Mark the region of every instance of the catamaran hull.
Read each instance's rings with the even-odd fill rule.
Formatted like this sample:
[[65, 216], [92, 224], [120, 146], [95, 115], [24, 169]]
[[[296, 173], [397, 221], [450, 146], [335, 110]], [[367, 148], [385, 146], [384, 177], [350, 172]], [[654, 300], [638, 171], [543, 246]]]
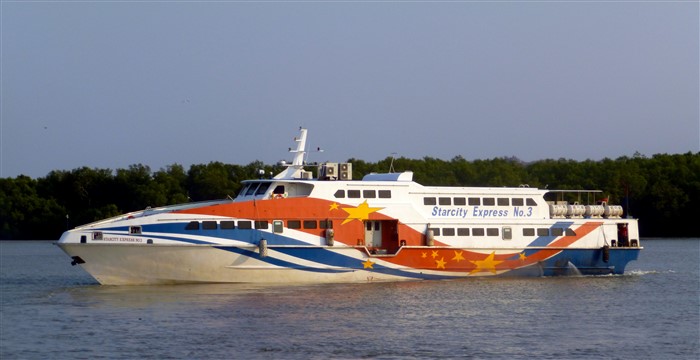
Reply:
[[[260, 248], [248, 246], [242, 247], [218, 245], [157, 245], [131, 244], [81, 244], [59, 243], [60, 248], [102, 285], [140, 285], [194, 283], [331, 283], [445, 279], [490, 276], [557, 276], [622, 274], [628, 262], [637, 259], [640, 248], [580, 249], [531, 249], [527, 250], [481, 249], [482, 254], [509, 253], [546, 252], [546, 258], [532, 262], [501, 261], [495, 266], [474, 271], [474, 261], [462, 261], [467, 267], [460, 270], [454, 261], [443, 269], [415, 268], [391, 264], [390, 258], [366, 255], [352, 247], [333, 248], [325, 247], [270, 247], [262, 255]], [[442, 258], [447, 254], [469, 251], [450, 248], [417, 247], [403, 250], [423, 254], [442, 253]]]

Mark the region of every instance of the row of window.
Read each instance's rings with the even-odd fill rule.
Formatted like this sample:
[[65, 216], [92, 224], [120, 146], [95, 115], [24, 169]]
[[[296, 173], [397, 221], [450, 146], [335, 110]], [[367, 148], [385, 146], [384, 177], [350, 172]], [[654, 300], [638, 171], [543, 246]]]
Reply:
[[[223, 221], [192, 221], [187, 224], [185, 230], [197, 230], [201, 229], [205, 230], [230, 229], [269, 229], [269, 221], [259, 221], [239, 220], [236, 225], [235, 221], [221, 220]], [[499, 236], [499, 228], [449, 228], [430, 228], [435, 236]], [[523, 228], [522, 231], [523, 236], [576, 236], [574, 230], [567, 228]], [[287, 220], [286, 223], [288, 229], [332, 229], [333, 225], [331, 220]], [[273, 227], [275, 232], [281, 232], [283, 224], [283, 220], [274, 220]], [[141, 226], [132, 226], [128, 229], [130, 234], [141, 234], [142, 231]], [[504, 238], [510, 238], [511, 227], [503, 227], [503, 232]], [[366, 222], [367, 230], [372, 230], [372, 226], [373, 222]], [[380, 222], [375, 222], [377, 227], [373, 230], [380, 230]], [[100, 240], [103, 234], [99, 232], [98, 236]]]
[[463, 197], [424, 197], [423, 199], [424, 205], [448, 205], [463, 206], [468, 204], [470, 206], [511, 206], [509, 205], [518, 206], [536, 206], [537, 204], [533, 198], [502, 198], [486, 197], [482, 198], [478, 197], [471, 197], [467, 198]]
[[[430, 228], [435, 236], [500, 236], [499, 228]], [[523, 236], [549, 236], [562, 236], [566, 233], [566, 236], [575, 236], [575, 232], [571, 229], [557, 228], [523, 228]], [[511, 228], [509, 227], [504, 227], [503, 232], [504, 238], [510, 238]]]
[[[223, 220], [221, 221], [191, 221], [185, 226], [185, 230], [215, 230], [220, 229], [224, 230], [231, 229], [269, 229], [269, 221], [253, 221], [245, 220], [233, 221]], [[287, 220], [286, 223], [288, 229], [327, 229], [332, 228], [332, 220], [323, 220], [319, 221], [315, 220]], [[275, 232], [280, 232], [283, 225], [283, 220], [276, 220], [272, 222]]]
[[334, 195], [335, 198], [363, 198], [368, 199], [381, 198], [386, 199], [391, 198], [391, 190], [373, 190], [369, 189], [363, 190], [359, 190], [355, 189], [346, 191], [341, 189], [336, 191]]
[[[256, 196], [265, 194], [272, 183], [266, 182], [259, 183], [255, 182], [247, 184], [240, 192], [238, 196], [250, 196], [254, 195]], [[285, 194], [285, 189], [284, 185], [279, 185], [275, 187], [272, 193], [275, 194]]]

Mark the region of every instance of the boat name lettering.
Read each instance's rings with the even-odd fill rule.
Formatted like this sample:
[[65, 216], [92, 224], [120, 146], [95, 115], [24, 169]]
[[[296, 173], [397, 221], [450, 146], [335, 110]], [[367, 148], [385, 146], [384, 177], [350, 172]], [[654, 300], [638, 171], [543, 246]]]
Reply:
[[432, 216], [443, 217], [453, 217], [466, 218], [469, 212], [467, 208], [443, 208], [435, 206], [432, 211]]
[[533, 209], [532, 207], [528, 207], [527, 210], [518, 207], [514, 207], [513, 212], [515, 217], [528, 217], [532, 216]]
[[499, 210], [485, 209], [481, 209], [477, 206], [475, 206], [473, 210], [473, 216], [476, 217], [480, 217], [484, 218], [489, 217], [507, 217], [509, 213], [508, 210]]
[[106, 236], [101, 240], [95, 239], [93, 241], [101, 241], [120, 242], [143, 242], [143, 240], [139, 238], [133, 237], [116, 237]]
[[533, 214], [533, 207], [528, 207], [524, 208], [518, 207], [514, 207], [512, 213], [508, 210], [504, 209], [485, 209], [478, 206], [473, 207], [471, 210], [467, 207], [451, 208], [433, 206], [431, 215], [434, 217], [442, 217], [465, 218], [469, 216], [476, 218], [509, 217], [507, 216], [522, 217], [531, 217]]

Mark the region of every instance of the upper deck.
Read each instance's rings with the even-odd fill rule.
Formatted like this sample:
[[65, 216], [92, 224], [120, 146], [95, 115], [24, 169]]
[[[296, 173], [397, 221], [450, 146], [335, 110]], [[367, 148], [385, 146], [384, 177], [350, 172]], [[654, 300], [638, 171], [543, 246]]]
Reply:
[[[262, 179], [244, 181], [244, 187], [234, 201], [269, 200], [306, 197], [342, 203], [356, 206], [366, 201], [371, 202], [372, 206], [379, 206], [388, 209], [406, 209], [405, 215], [418, 216], [425, 219], [456, 220], [472, 219], [489, 220], [520, 219], [605, 218], [619, 218], [622, 214], [622, 207], [615, 205], [610, 205], [595, 198], [601, 191], [567, 190], [546, 190], [527, 187], [450, 187], [424, 186], [413, 181], [411, 171], [402, 173], [370, 174], [359, 180], [352, 180], [350, 176], [345, 176], [346, 181], [324, 176], [320, 179], [313, 179], [304, 172], [299, 179]], [[319, 174], [325, 174], [329, 166], [335, 168], [338, 164], [326, 164], [319, 165]], [[580, 201], [568, 201], [572, 194], [578, 197]], [[586, 195], [585, 202], [581, 195]]]

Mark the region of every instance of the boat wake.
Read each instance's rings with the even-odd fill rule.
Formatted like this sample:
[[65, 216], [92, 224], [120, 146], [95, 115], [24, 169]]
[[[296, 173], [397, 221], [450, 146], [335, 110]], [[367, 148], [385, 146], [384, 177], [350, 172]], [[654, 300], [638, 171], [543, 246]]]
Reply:
[[626, 271], [625, 275], [634, 276], [652, 275], [659, 274], [672, 274], [677, 272], [673, 270], [661, 270], [663, 271], [657, 270], [632, 270], [627, 272]]

